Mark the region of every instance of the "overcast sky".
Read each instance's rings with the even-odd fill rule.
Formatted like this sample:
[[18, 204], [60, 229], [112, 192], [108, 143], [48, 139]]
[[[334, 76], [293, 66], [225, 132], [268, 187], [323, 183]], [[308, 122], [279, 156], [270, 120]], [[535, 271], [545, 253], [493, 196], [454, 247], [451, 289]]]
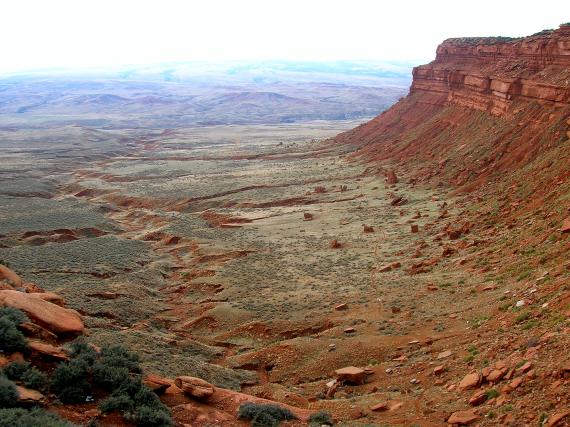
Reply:
[[570, 7], [567, 0], [532, 2], [523, 0], [429, 1], [396, 0], [391, 2], [360, 0], [185, 0], [0, 0], [0, 72], [49, 67], [84, 67], [154, 63], [163, 61], [281, 59], [318, 60], [348, 59], [429, 61], [433, 58], [437, 44], [447, 37], [497, 35], [518, 36], [531, 34], [546, 28], [557, 28], [560, 23], [570, 21]]

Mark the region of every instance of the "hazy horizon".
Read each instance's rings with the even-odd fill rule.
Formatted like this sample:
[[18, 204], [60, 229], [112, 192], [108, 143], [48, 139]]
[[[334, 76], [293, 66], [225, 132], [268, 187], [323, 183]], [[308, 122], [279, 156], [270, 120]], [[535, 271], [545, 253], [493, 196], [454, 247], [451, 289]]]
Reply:
[[433, 59], [437, 44], [446, 38], [468, 36], [525, 36], [569, 21], [559, 14], [565, 3], [558, 1], [551, 2], [548, 8], [531, 8], [514, 1], [494, 2], [483, 0], [476, 7], [467, 10], [448, 0], [436, 4], [408, 1], [387, 5], [367, 0], [302, 2], [297, 0], [271, 2], [255, 0], [232, 2], [223, 0], [186, 2], [176, 0], [135, 2], [129, 0], [114, 3], [108, 0], [87, 3], [67, 0], [57, 0], [47, 3], [31, 0], [8, 0], [4, 5], [0, 28], [0, 37], [3, 55], [0, 71], [3, 75], [36, 70], [114, 68], [152, 64], [201, 62], [214, 63], [233, 61], [266, 61], [270, 60], [331, 62], [338, 61], [402, 61], [420, 63]]

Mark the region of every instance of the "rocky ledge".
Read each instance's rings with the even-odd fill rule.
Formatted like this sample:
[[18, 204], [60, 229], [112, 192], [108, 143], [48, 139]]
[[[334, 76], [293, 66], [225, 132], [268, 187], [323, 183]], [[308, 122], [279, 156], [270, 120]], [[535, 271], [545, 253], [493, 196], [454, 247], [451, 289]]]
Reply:
[[429, 64], [414, 68], [411, 92], [423, 94], [423, 102], [429, 104], [442, 105], [448, 102], [490, 112], [496, 115], [505, 114], [513, 102], [518, 99], [556, 106], [567, 106], [570, 102], [570, 25], [565, 24], [556, 30], [547, 30], [525, 38], [488, 37], [484, 38], [457, 38], [445, 40], [437, 49], [436, 59]]

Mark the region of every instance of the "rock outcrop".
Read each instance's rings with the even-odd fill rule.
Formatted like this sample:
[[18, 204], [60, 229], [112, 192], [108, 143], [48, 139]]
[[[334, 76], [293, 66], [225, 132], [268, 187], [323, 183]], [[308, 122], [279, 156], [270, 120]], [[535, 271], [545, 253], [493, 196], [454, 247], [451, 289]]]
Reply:
[[81, 334], [84, 329], [84, 325], [81, 316], [74, 310], [64, 308], [51, 302], [43, 300], [42, 298], [37, 296], [42, 294], [30, 294], [13, 290], [0, 290], [0, 306], [7, 306], [19, 309], [23, 311], [33, 320], [41, 326], [56, 334]]

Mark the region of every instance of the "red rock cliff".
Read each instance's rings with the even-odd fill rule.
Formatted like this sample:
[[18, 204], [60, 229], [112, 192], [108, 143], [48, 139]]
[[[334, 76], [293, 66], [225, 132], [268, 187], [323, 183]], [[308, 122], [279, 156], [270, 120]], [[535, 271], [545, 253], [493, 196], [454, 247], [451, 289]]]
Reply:
[[531, 101], [561, 105], [570, 103], [570, 26], [564, 25], [554, 31], [545, 31], [529, 37], [515, 39], [503, 38], [471, 38], [449, 39], [438, 46], [436, 59], [432, 63], [414, 68], [411, 93], [423, 92], [429, 95], [423, 101], [438, 104], [449, 102], [501, 115], [507, 111], [513, 100], [520, 98]]
[[[354, 155], [362, 160], [373, 162], [386, 160], [419, 180], [438, 180], [443, 183], [474, 188], [489, 179], [499, 178], [504, 174], [534, 162], [546, 153], [570, 144], [570, 25], [562, 25], [559, 29], [545, 31], [526, 38], [477, 38], [447, 39], [437, 49], [437, 58], [429, 64], [417, 67], [413, 70], [413, 81], [409, 95], [369, 122], [336, 137], [333, 142], [358, 146]], [[567, 160], [558, 155], [557, 161], [562, 169], [570, 170]]]

